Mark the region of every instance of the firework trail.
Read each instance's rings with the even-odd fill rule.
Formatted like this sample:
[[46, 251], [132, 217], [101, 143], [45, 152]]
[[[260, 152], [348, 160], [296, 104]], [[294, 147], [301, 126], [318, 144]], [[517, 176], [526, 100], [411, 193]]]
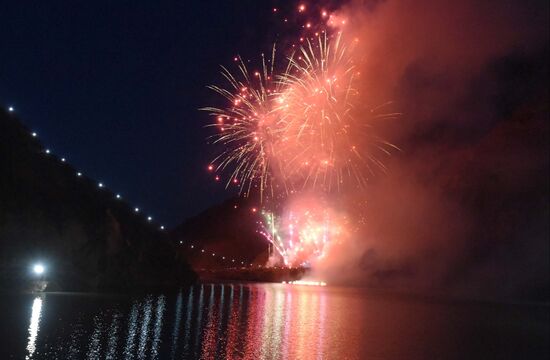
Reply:
[[263, 235], [281, 257], [285, 266], [311, 266], [313, 261], [324, 257], [328, 243], [336, 239], [341, 239], [343, 220], [327, 207], [318, 203], [318, 199], [312, 198], [302, 198], [288, 206], [279, 218], [272, 212], [266, 210], [262, 211], [263, 220], [260, 224], [261, 229], [259, 233]]

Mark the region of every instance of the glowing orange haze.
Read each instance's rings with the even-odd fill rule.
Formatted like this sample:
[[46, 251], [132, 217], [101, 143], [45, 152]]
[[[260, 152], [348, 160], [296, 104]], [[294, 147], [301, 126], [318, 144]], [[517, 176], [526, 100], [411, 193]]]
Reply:
[[[340, 26], [347, 38], [358, 39], [354, 52], [355, 68], [361, 75], [355, 83], [358, 94], [351, 116], [360, 120], [362, 113], [388, 101], [394, 101], [391, 110], [405, 114], [398, 120], [370, 122], [379, 136], [399, 146], [401, 150], [385, 160], [386, 174], [371, 178], [365, 192], [347, 187], [338, 199], [350, 215], [363, 208], [355, 204], [357, 197], [367, 200], [365, 224], [334, 252], [328, 253], [318, 271], [324, 279], [413, 287], [437, 287], [461, 276], [469, 277], [471, 254], [482, 249], [488, 254], [499, 252], [495, 249], [510, 240], [490, 244], [482, 244], [488, 238], [508, 239], [511, 235], [497, 236], [496, 229], [485, 229], [487, 219], [476, 219], [469, 200], [484, 197], [476, 191], [486, 182], [493, 183], [495, 174], [507, 186], [501, 189], [496, 182], [491, 189], [501, 196], [512, 194], [533, 185], [523, 168], [536, 165], [537, 153], [533, 151], [517, 162], [518, 157], [503, 154], [523, 154], [525, 146], [516, 136], [526, 136], [519, 130], [505, 130], [508, 125], [496, 126], [497, 121], [503, 121], [491, 101], [502, 92], [503, 83], [497, 83], [496, 69], [520, 54], [528, 58], [536, 55], [548, 40], [547, 19], [535, 11], [536, 7], [518, 1], [492, 2], [438, 0], [390, 0], [367, 6], [364, 1], [356, 0], [333, 13], [334, 18], [345, 18], [348, 24]], [[485, 275], [495, 289], [501, 287], [495, 274]], [[483, 271], [490, 272], [497, 260], [491, 265], [473, 272], [480, 278]], [[471, 163], [477, 164], [474, 177]], [[512, 261], [498, 259], [507, 265]], [[487, 97], [477, 99], [477, 93]], [[515, 210], [508, 209], [506, 217]]]
[[[498, 79], [499, 60], [518, 53], [528, 58], [545, 46], [548, 40], [546, 23], [519, 2], [501, 6], [493, 2], [435, 0], [390, 0], [369, 5], [363, 0], [356, 0], [332, 13], [320, 14], [333, 32], [342, 31], [342, 43], [347, 49], [340, 59], [320, 68], [318, 47], [314, 48], [315, 59], [309, 59], [310, 50], [295, 53], [287, 75], [279, 85], [269, 71], [254, 76], [267, 91], [262, 93], [253, 87], [240, 91], [251, 84], [235, 81], [238, 104], [223, 121], [225, 145], [235, 147], [227, 155], [238, 164], [229, 181], [236, 177], [245, 191], [249, 176], [259, 185], [250, 189], [270, 193], [277, 200], [308, 194], [303, 204], [287, 203], [285, 209], [332, 212], [340, 232], [319, 251], [315, 247], [309, 260], [323, 279], [402, 286], [433, 287], [463, 276], [468, 278], [470, 252], [479, 251], [479, 239], [490, 238], [472, 213], [477, 210], [470, 200], [479, 197], [475, 181], [485, 184], [497, 173], [507, 187], [503, 194], [514, 194], [531, 183], [522, 169], [536, 166], [537, 152], [525, 150], [526, 155], [517, 161], [525, 146], [505, 124], [499, 129], [500, 110], [490, 107], [501, 90], [493, 88]], [[310, 24], [297, 44], [307, 47], [311, 34], [322, 40], [316, 24]], [[239, 130], [237, 143], [229, 142], [232, 130]], [[380, 139], [386, 139], [403, 150], [398, 153]], [[405, 115], [399, 119], [379, 115], [401, 112]], [[497, 167], [504, 151], [511, 161]], [[304, 15], [314, 6], [305, 5], [297, 10]], [[500, 281], [489, 276], [496, 288]], [[495, 243], [481, 247], [494, 248]], [[476, 178], [469, 176], [475, 170]]]

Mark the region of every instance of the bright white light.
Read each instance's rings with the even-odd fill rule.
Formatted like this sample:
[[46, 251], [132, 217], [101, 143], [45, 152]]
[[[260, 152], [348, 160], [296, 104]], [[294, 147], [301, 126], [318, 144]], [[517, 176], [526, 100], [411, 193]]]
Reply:
[[61, 161], [64, 162], [67, 160], [65, 158], [61, 158]]
[[45, 152], [46, 154], [50, 154], [50, 150], [48, 149], [46, 149]]
[[14, 110], [14, 108], [10, 106], [8, 109], [9, 112], [13, 112]]
[[178, 243], [182, 244], [184, 242], [180, 240], [180, 242]]
[[295, 281], [289, 281], [288, 284], [297, 285], [316, 286], [325, 286], [327, 285], [326, 282], [320, 281], [315, 281], [301, 280], [297, 280]]
[[121, 198], [121, 195], [120, 194], [116, 194], [116, 198], [119, 199]]
[[139, 212], [140, 210], [137, 206], [134, 210], [135, 212]]
[[191, 249], [195, 248], [194, 247], [194, 245], [191, 245]]
[[82, 176], [82, 173], [81, 172], [77, 172], [77, 176], [80, 177]]
[[162, 224], [160, 227], [160, 230], [164, 230], [165, 228]]
[[212, 256], [215, 256], [215, 253], [212, 253]]
[[152, 219], [151, 215], [150, 217], [149, 215], [147, 218], [148, 221], [151, 221]]
[[101, 188], [103, 188], [104, 184], [103, 186], [103, 183], [99, 182], [101, 183], [98, 183], [98, 186]]
[[37, 137], [37, 133], [35, 132], [33, 132], [31, 133], [32, 137]]
[[44, 273], [45, 269], [43, 265], [41, 264], [35, 264], [33, 268], [34, 273], [40, 275]]

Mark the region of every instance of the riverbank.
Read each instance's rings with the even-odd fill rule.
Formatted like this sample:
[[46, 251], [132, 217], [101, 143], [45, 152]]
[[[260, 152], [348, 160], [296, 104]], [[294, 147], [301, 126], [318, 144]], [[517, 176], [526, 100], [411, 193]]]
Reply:
[[277, 283], [301, 280], [307, 273], [309, 269], [303, 268], [265, 267], [244, 267], [240, 268], [218, 269], [195, 269], [200, 281], [205, 282], [244, 281], [245, 282], [272, 282]]

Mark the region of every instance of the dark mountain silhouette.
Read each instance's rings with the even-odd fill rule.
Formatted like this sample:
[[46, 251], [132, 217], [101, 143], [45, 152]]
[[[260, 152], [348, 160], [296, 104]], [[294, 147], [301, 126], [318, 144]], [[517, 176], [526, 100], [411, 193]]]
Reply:
[[165, 233], [159, 230], [159, 225], [145, 219], [107, 189], [98, 187], [98, 183], [83, 176], [77, 176], [77, 171], [59, 158], [47, 153], [36, 137], [12, 114], [0, 107], [0, 281], [3, 288], [20, 287], [32, 278], [31, 267], [34, 262], [41, 261], [47, 268], [46, 278], [49, 282], [49, 289], [72, 290], [132, 290], [171, 286], [193, 282], [196, 276], [177, 252]]
[[171, 235], [175, 244], [179, 246], [182, 252], [194, 268], [225, 268], [236, 265], [255, 263], [263, 265], [267, 262], [268, 251], [268, 243], [264, 237], [258, 233], [258, 222], [262, 220], [259, 212], [252, 212], [259, 202], [256, 198], [234, 197], [195, 216], [186, 220], [172, 231]]

